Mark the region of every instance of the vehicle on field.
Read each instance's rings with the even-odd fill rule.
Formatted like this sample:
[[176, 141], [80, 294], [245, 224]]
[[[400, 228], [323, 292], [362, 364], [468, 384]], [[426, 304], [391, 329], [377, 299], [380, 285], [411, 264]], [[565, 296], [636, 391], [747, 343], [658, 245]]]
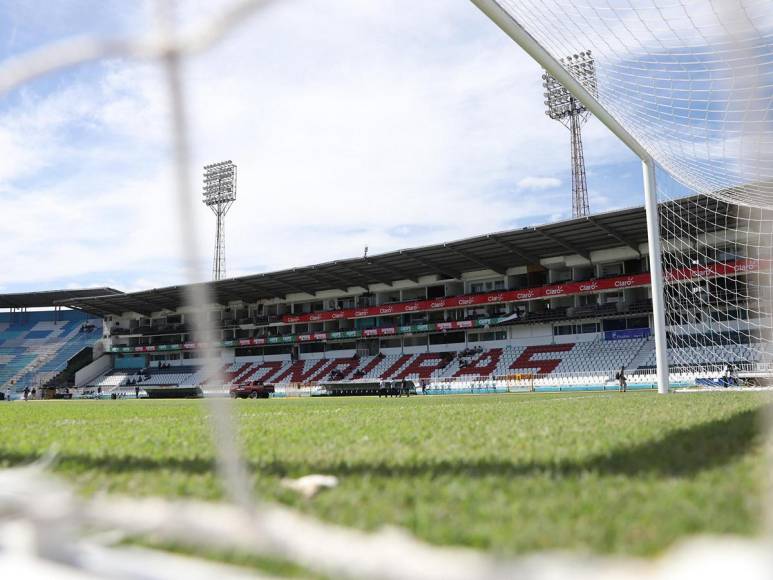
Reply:
[[230, 394], [232, 398], [248, 398], [252, 399], [263, 398], [269, 398], [270, 394], [275, 392], [275, 388], [274, 385], [266, 384], [256, 381], [255, 382], [233, 386], [230, 390]]

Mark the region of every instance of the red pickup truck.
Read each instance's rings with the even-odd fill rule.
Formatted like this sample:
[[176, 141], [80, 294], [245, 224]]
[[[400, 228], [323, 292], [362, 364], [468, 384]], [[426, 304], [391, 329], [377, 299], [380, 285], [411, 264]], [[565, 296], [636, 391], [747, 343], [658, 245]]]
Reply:
[[275, 392], [275, 388], [274, 385], [266, 384], [257, 381], [251, 383], [233, 386], [230, 390], [230, 394], [232, 398], [249, 398], [253, 399], [260, 398], [269, 398], [270, 394]]

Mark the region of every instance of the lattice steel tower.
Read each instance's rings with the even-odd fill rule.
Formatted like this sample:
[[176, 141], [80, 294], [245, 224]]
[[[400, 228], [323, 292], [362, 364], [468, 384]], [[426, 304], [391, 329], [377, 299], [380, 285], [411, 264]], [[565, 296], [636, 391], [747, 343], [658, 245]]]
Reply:
[[[585, 217], [590, 214], [581, 132], [581, 127], [587, 120], [590, 114], [581, 102], [576, 99], [567, 89], [552, 76], [546, 72], [542, 75], [545, 99], [546, 113], [549, 117], [560, 122], [570, 130], [571, 138], [572, 186], [572, 217]], [[592, 54], [588, 51], [561, 59], [562, 64], [593, 96], [597, 94], [595, 66]]]
[[236, 198], [237, 167], [230, 160], [222, 162], [204, 166], [203, 189], [203, 202], [212, 210], [216, 217], [216, 238], [212, 274], [213, 280], [219, 280], [225, 276], [226, 272], [225, 243], [225, 216]]

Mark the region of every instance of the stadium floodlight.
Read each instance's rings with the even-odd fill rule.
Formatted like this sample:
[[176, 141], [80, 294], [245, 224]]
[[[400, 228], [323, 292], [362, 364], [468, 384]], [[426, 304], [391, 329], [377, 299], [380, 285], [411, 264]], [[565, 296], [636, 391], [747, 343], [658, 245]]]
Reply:
[[[590, 114], [584, 105], [562, 84], [547, 72], [542, 75], [545, 99], [546, 116], [559, 121], [570, 130], [571, 138], [572, 184], [572, 214], [574, 218], [588, 216], [590, 212], [581, 131], [581, 127], [587, 120]], [[561, 59], [561, 63], [591, 94], [596, 95], [596, 81], [595, 64], [590, 50]]]
[[212, 274], [213, 280], [219, 280], [225, 276], [226, 272], [224, 218], [236, 198], [237, 166], [229, 159], [228, 161], [211, 164], [204, 167], [203, 188], [203, 202], [212, 210], [216, 217], [216, 238]]

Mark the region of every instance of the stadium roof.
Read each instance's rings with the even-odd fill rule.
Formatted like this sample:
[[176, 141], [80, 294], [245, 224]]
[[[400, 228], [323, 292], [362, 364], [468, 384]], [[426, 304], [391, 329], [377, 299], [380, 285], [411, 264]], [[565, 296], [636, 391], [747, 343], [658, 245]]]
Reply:
[[62, 301], [94, 296], [112, 296], [122, 294], [120, 291], [107, 287], [95, 288], [68, 290], [57, 290], [21, 293], [0, 294], [0, 308], [41, 308], [59, 306], [63, 306]]
[[[443, 278], [459, 278], [463, 272], [489, 269], [503, 274], [507, 268], [538, 263], [541, 258], [574, 254], [589, 258], [590, 252], [626, 245], [638, 253], [640, 244], [647, 241], [644, 207], [637, 207], [544, 225], [493, 233], [445, 243], [395, 251], [366, 257], [338, 260], [315, 265], [209, 282], [217, 302], [225, 305], [231, 301], [254, 302], [259, 299], [281, 298], [291, 293], [304, 293], [312, 295], [319, 291], [337, 289], [344, 291], [351, 287], [367, 288], [369, 284], [384, 283], [389, 284], [397, 280], [417, 280], [420, 276], [436, 274]], [[132, 293], [62, 299], [61, 305], [86, 311], [100, 316], [133, 312], [148, 316], [153, 312], [176, 309], [185, 304], [184, 286], [174, 286]], [[716, 215], [718, 201], [711, 201], [705, 211]], [[693, 220], [696, 208], [691, 207]], [[684, 200], [673, 203], [682, 206]]]

